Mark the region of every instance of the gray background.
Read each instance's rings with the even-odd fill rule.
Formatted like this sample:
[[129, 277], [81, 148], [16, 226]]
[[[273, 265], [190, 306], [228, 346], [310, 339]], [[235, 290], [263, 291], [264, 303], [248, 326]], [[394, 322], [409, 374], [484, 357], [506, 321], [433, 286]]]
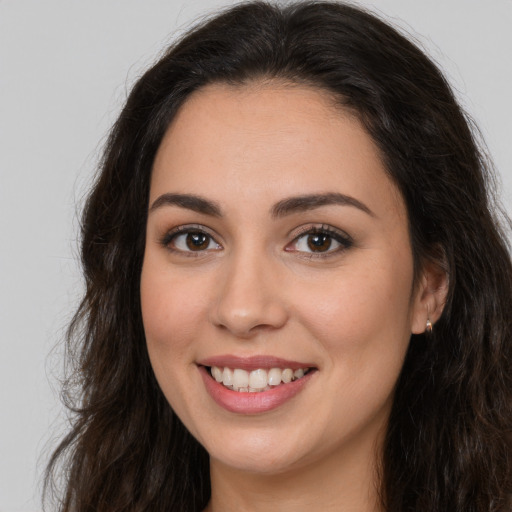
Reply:
[[[39, 510], [40, 479], [50, 448], [65, 428], [65, 417], [57, 396], [62, 366], [62, 347], [59, 343], [80, 295], [81, 283], [77, 262], [77, 215], [108, 129], [115, 118], [131, 84], [172, 37], [186, 29], [199, 14], [233, 2], [208, 0], [87, 0], [0, 0], [0, 346], [0, 512], [31, 512]], [[413, 34], [445, 71], [465, 106], [479, 124], [503, 179], [503, 201], [512, 213], [512, 102], [511, 98], [512, 0], [365, 0], [358, 3], [372, 7], [399, 26]]]

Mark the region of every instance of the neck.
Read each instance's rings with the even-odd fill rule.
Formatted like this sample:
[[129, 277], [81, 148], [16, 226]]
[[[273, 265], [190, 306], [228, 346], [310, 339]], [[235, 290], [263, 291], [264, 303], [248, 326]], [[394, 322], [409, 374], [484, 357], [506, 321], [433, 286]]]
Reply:
[[276, 474], [268, 473], [252, 473], [227, 466], [217, 460], [211, 460], [210, 467], [212, 490], [212, 497], [206, 512], [266, 512], [270, 509], [286, 512], [308, 512], [312, 510], [352, 512], [377, 512], [382, 511], [378, 497], [377, 459], [376, 439], [361, 446], [341, 450], [329, 454], [318, 461], [313, 461]]

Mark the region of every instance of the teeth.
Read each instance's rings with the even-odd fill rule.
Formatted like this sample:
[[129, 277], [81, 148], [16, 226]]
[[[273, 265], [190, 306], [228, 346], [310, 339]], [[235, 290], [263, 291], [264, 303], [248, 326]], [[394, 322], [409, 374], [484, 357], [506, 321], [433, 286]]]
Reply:
[[282, 371], [278, 368], [272, 368], [268, 373], [268, 385], [272, 386], [276, 386], [280, 384], [281, 382]]
[[283, 370], [281, 380], [282, 378], [282, 382], [287, 383], [291, 382], [293, 378], [293, 371], [290, 369], [288, 368]]
[[261, 369], [252, 371], [249, 375], [249, 387], [251, 388], [260, 390], [265, 388], [267, 385], [267, 371]]
[[210, 370], [212, 376], [216, 381], [233, 390], [240, 392], [255, 392], [266, 391], [283, 383], [285, 384], [303, 377], [309, 370], [309, 368], [298, 369], [294, 371], [289, 368], [282, 369], [278, 368], [273, 368], [269, 370], [259, 369], [249, 372], [242, 369], [231, 369], [227, 367], [223, 368], [213, 366]]
[[212, 375], [215, 379], [217, 382], [221, 382], [223, 380], [222, 377], [222, 371], [217, 367], [212, 367]]
[[249, 384], [249, 376], [248, 372], [242, 369], [235, 369], [233, 372], [233, 386], [238, 389], [243, 388], [248, 388]]
[[233, 384], [233, 371], [229, 368], [225, 367], [222, 373], [222, 381], [225, 386], [232, 386]]

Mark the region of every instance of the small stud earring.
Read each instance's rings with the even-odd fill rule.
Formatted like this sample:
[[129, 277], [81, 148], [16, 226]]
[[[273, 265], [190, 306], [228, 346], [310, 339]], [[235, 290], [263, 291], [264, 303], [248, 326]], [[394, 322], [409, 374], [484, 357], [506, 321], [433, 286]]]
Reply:
[[431, 321], [430, 318], [429, 306], [427, 304], [427, 315], [426, 328], [425, 332], [429, 334], [432, 333], [433, 326]]

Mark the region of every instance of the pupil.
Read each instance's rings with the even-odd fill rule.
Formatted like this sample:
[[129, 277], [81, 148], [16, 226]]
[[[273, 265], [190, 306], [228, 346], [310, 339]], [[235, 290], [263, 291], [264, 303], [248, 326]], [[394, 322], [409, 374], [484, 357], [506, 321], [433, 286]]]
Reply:
[[208, 236], [203, 233], [195, 232], [197, 233], [190, 233], [187, 235], [186, 242], [188, 248], [195, 251], [199, 250], [206, 249], [209, 243]]
[[316, 252], [325, 251], [329, 249], [331, 245], [331, 239], [329, 235], [323, 234], [313, 234], [308, 236], [308, 245], [311, 250]]

